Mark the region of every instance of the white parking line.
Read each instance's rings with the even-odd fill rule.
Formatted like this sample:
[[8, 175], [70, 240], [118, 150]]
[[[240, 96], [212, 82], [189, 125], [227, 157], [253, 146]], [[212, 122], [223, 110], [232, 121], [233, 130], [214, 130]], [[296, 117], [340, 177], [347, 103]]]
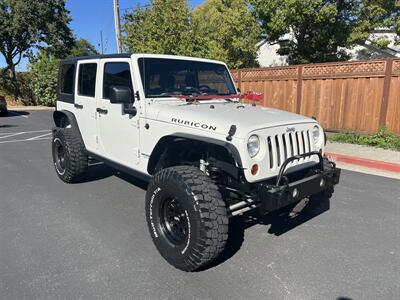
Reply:
[[33, 140], [25, 139], [18, 140], [4, 141], [0, 141], [0, 144], [12, 143], [19, 142], [33, 141], [44, 140], [49, 140], [52, 138], [50, 137], [44, 137], [42, 138], [38, 138]]
[[2, 139], [15, 136], [18, 135], [24, 134], [24, 132], [19, 132], [21, 133], [16, 133], [7, 135], [5, 136], [1, 136], [0, 139]]
[[44, 134], [34, 137], [33, 137], [25, 140], [28, 141], [35, 140], [51, 134], [51, 132]]
[[25, 118], [29, 118], [27, 117], [29, 116], [23, 115], [22, 114], [15, 111], [8, 111], [8, 113], [10, 113], [14, 115], [20, 116]]
[[0, 138], [4, 138], [13, 136], [14, 135], [26, 134], [33, 133], [49, 132], [52, 131], [48, 129], [46, 130], [40, 130], [32, 131], [16, 132], [0, 133]]

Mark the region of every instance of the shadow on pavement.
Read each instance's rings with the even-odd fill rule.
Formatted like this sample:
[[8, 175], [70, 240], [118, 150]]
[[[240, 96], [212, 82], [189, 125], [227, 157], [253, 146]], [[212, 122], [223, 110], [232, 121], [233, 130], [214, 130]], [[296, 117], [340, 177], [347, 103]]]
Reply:
[[[288, 209], [279, 211], [265, 215], [260, 215], [255, 211], [236, 217], [230, 219], [228, 240], [224, 251], [220, 257], [215, 261], [201, 270], [209, 269], [225, 262], [235, 255], [240, 249], [244, 240], [245, 230], [255, 225], [270, 225], [268, 233], [278, 236], [283, 234], [329, 210], [329, 202], [326, 206], [322, 207], [317, 211], [313, 211], [312, 213], [302, 213], [292, 218], [288, 213]], [[342, 300], [346, 300], [346, 298], [342, 298]]]
[[103, 163], [90, 158], [89, 161], [89, 166], [88, 171], [82, 179], [76, 183], [81, 183], [95, 181], [107, 178], [112, 176], [116, 176], [123, 180], [146, 191], [148, 183], [138, 178], [125, 173], [119, 171]]
[[30, 115], [30, 112], [26, 111], [18, 110], [19, 111], [8, 110], [8, 111], [7, 115], [2, 118], [5, 118], [14, 117]]
[[[269, 225], [268, 233], [279, 236], [287, 232], [329, 210], [329, 202], [325, 206], [321, 206], [317, 211], [301, 213], [293, 217], [289, 215], [290, 209], [285, 208], [276, 212], [265, 215], [260, 215], [256, 210], [246, 213], [241, 216], [234, 217], [229, 220], [229, 233], [227, 243], [224, 251], [220, 257], [215, 261], [201, 270], [206, 270], [223, 263], [235, 255], [240, 249], [243, 243], [246, 229], [256, 225]], [[122, 172], [120, 172], [115, 169], [97, 161], [90, 159], [89, 164], [89, 169], [86, 176], [80, 182], [87, 182], [99, 180], [112, 176], [116, 176], [123, 180], [146, 191], [148, 183], [138, 178]], [[348, 298], [340, 298], [337, 300], [348, 300]]]
[[12, 125], [6, 124], [4, 125], [0, 124], [0, 128], [9, 128], [18, 127], [18, 125]]

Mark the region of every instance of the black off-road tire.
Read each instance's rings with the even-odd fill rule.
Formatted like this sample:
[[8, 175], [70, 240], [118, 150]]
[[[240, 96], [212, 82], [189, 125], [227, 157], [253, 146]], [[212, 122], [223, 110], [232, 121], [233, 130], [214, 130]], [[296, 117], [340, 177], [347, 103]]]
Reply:
[[[193, 271], [205, 267], [217, 258], [224, 250], [228, 236], [228, 220], [226, 207], [218, 188], [211, 179], [197, 168], [190, 166], [179, 166], [161, 170], [154, 177], [150, 183], [146, 195], [146, 216], [149, 230], [155, 245], [162, 256], [173, 266], [184, 271]], [[174, 228], [174, 225], [169, 225], [168, 218], [182, 227], [186, 223], [186, 230], [182, 229], [186, 234], [182, 234], [179, 241], [172, 239], [173, 233], [167, 228]], [[180, 211], [175, 218], [169, 218], [168, 209], [164, 208], [166, 204], [175, 203], [172, 211]], [[180, 207], [180, 210], [175, 207]]]
[[[88, 157], [84, 146], [79, 136], [70, 128], [58, 128], [53, 132], [52, 145], [53, 162], [57, 174], [62, 181], [69, 183], [77, 182], [88, 169]], [[58, 151], [61, 146], [64, 153], [63, 165], [61, 162]]]

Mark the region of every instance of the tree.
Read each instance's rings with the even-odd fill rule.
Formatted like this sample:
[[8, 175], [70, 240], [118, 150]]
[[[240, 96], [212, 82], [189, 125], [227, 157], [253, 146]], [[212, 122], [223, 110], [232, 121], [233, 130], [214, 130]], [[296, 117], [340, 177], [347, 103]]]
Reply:
[[253, 67], [257, 64], [256, 61], [257, 49], [256, 44], [260, 41], [261, 35], [261, 29], [255, 18], [249, 10], [247, 0], [209, 0], [193, 10], [193, 21], [195, 34], [203, 39], [202, 46], [206, 48], [206, 52], [205, 56], [210, 58], [225, 61], [231, 68]]
[[130, 52], [136, 52], [165, 54], [184, 55], [192, 55], [194, 52], [194, 44], [192, 26], [190, 22], [190, 11], [186, 0], [151, 0], [150, 5], [144, 8], [137, 7], [130, 12], [125, 14], [124, 18], [125, 22], [123, 27], [125, 34], [125, 44]]
[[72, 47], [68, 55], [69, 57], [73, 57], [86, 56], [95, 55], [99, 54], [95, 47], [88, 41], [85, 39], [81, 38], [79, 39], [75, 39]]
[[20, 62], [22, 57], [28, 53], [32, 48], [46, 48], [55, 53], [63, 53], [70, 47], [73, 40], [68, 25], [70, 21], [69, 13], [65, 7], [65, 0], [32, 0], [28, 1], [20, 0], [0, 0], [0, 51], [4, 57], [7, 65], [5, 69], [14, 85], [16, 99], [19, 95], [19, 90], [17, 81], [15, 68]]
[[181, 55], [205, 57], [222, 60], [228, 63], [230, 67], [255, 66], [256, 45], [260, 37], [260, 29], [255, 18], [248, 9], [247, 0], [210, 0], [191, 11], [186, 0], [152, 0], [149, 7], [142, 8], [138, 7], [124, 16], [125, 22], [124, 28], [125, 36], [125, 43], [130, 52], [138, 52]]
[[[267, 36], [268, 41], [274, 43], [280, 43], [279, 53], [283, 55], [288, 55], [289, 63], [303, 63], [320, 62], [342, 60], [347, 59], [347, 56], [342, 52], [338, 50], [338, 47], [346, 47], [351, 29], [355, 22], [354, 15], [354, 1], [348, 0], [309, 0], [305, 1], [291, 0], [251, 0], [255, 12], [258, 17]], [[291, 38], [282, 40], [285, 36]]]
[[31, 83], [32, 87], [37, 103], [43, 105], [50, 106], [54, 106], [56, 101], [56, 93], [58, 77], [58, 70], [60, 59], [56, 58], [54, 54], [50, 53], [44, 50], [39, 52], [34, 62], [30, 64], [30, 70], [31, 76], [36, 79]]
[[[283, 55], [288, 55], [289, 63], [310, 63], [343, 60], [349, 58], [341, 49], [364, 43], [368, 38], [372, 30], [380, 27], [391, 28], [400, 35], [400, 1], [396, 0], [309, 0], [305, 1], [293, 0], [251, 0], [252, 7], [260, 22], [269, 42], [274, 43], [279, 43], [281, 47], [278, 52]], [[385, 45], [385, 40], [378, 41], [378, 46]]]
[[[396, 0], [360, 0], [355, 8], [355, 14], [357, 17], [357, 21], [349, 37], [349, 41], [353, 43], [364, 43], [368, 38], [371, 31], [377, 28], [391, 28], [397, 35], [397, 42], [400, 42], [399, 38], [400, 34], [400, 1]], [[384, 38], [376, 41], [376, 46], [381, 47], [387, 46], [389, 42]]]

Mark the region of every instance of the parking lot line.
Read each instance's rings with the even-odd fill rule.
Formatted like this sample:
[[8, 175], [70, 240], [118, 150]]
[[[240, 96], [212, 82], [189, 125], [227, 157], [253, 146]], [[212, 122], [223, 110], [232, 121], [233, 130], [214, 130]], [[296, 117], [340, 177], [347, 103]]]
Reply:
[[27, 141], [34, 140], [41, 138], [45, 136], [47, 136], [51, 134], [51, 132], [47, 133], [34, 137], [27, 139], [26, 138]]
[[22, 139], [18, 140], [4, 141], [0, 141], [0, 144], [13, 143], [18, 142], [22, 142], [44, 140], [49, 140], [52, 138], [50, 137], [42, 137], [44, 138], [31, 139]]
[[0, 137], [0, 139], [2, 139], [15, 136], [20, 135], [25, 133], [23, 132], [18, 132], [20, 133], [15, 133], [3, 136]]
[[[48, 129], [44, 130], [40, 130], [30, 131], [14, 132], [0, 133], [0, 138], [4, 138], [15, 135], [24, 134], [37, 133], [46, 132], [50, 132], [50, 130]], [[5, 136], [5, 135], [9, 135], [10, 136]]]

